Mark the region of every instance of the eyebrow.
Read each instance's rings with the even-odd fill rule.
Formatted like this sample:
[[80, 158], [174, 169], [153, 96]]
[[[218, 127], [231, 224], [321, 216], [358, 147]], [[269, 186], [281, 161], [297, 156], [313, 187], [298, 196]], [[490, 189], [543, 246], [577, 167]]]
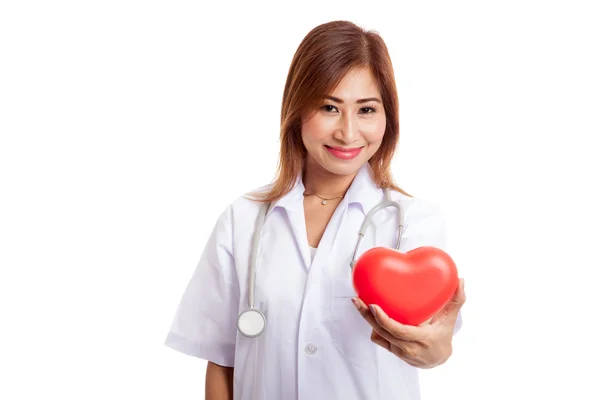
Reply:
[[[381, 100], [378, 98], [374, 97], [370, 97], [370, 98], [359, 99], [355, 102], [358, 104], [367, 103], [365, 102], [374, 101], [380, 103], [381, 103]], [[341, 99], [333, 96], [328, 96], [330, 95], [324, 97], [335, 102], [337, 102], [342, 104], [345, 102]]]

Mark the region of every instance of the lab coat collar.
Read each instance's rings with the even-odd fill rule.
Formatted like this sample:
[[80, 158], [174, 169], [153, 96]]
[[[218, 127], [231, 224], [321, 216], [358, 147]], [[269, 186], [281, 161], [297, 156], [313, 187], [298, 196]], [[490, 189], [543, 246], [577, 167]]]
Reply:
[[302, 206], [303, 196], [305, 189], [302, 179], [301, 172], [297, 177], [295, 183], [290, 191], [272, 203], [268, 210], [267, 217], [275, 209], [279, 207], [289, 210]]
[[[365, 215], [368, 211], [382, 200], [384, 196], [382, 189], [377, 186], [373, 178], [373, 170], [367, 161], [358, 171], [354, 179], [343, 200], [347, 205], [358, 204]], [[290, 191], [273, 203], [269, 209], [269, 215], [276, 207], [281, 207], [289, 211], [303, 208], [303, 194], [305, 190], [301, 174], [299, 174], [293, 187]]]
[[345, 196], [347, 201], [348, 205], [355, 204], [359, 205], [365, 215], [385, 197], [382, 189], [378, 187], [373, 178], [373, 171], [369, 163], [367, 161], [359, 170]]

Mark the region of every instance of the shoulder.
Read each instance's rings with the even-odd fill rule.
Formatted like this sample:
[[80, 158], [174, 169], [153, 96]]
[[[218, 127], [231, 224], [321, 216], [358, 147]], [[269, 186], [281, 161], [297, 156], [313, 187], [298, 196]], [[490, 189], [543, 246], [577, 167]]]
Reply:
[[394, 192], [391, 197], [400, 203], [403, 209], [403, 243], [405, 251], [423, 246], [432, 246], [444, 250], [448, 250], [447, 235], [447, 224], [445, 212], [441, 203], [428, 199], [408, 196], [402, 193]]
[[429, 221], [443, 225], [445, 222], [445, 211], [441, 202], [419, 197], [412, 197], [397, 191], [392, 191], [391, 197], [401, 205], [406, 225], [407, 224], [416, 223], [420, 221]]
[[224, 208], [221, 213], [220, 221], [229, 223], [233, 226], [237, 226], [254, 225], [259, 211], [262, 207], [263, 203], [254, 198], [254, 194], [267, 191], [271, 188], [272, 184], [268, 184], [256, 188], [248, 192], [243, 193], [232, 199]]

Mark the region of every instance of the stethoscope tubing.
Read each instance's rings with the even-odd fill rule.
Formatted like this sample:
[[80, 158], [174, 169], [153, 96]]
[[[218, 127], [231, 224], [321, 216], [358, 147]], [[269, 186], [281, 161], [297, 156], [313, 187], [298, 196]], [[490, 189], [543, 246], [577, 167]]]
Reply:
[[[247, 303], [249, 309], [241, 312], [238, 317], [238, 328], [243, 335], [250, 338], [258, 336], [263, 332], [266, 324], [266, 319], [263, 313], [259, 310], [255, 308], [255, 290], [257, 267], [257, 258], [260, 238], [268, 211], [271, 204], [266, 202], [260, 209], [256, 219], [255, 228], [252, 239], [252, 246], [250, 258], [248, 278], [248, 290]], [[404, 225], [402, 208], [398, 202], [391, 200], [390, 192], [390, 188], [383, 188], [385, 196], [384, 200], [375, 206], [367, 213], [359, 230], [358, 237], [353, 253], [352, 259], [349, 265], [352, 270], [356, 262], [356, 256], [362, 239], [365, 235], [367, 228], [371, 224], [373, 216], [379, 211], [385, 208], [392, 206], [397, 209], [398, 221], [398, 236], [396, 246], [396, 251], [400, 248], [402, 233]], [[252, 314], [258, 314], [262, 319], [262, 325], [257, 333], [244, 332], [241, 326], [245, 326], [242, 322], [242, 316]]]

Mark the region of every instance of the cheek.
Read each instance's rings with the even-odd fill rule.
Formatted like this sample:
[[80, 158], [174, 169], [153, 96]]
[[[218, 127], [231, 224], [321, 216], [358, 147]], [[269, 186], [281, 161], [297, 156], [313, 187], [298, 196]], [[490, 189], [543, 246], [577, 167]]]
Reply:
[[317, 115], [307, 121], [303, 122], [302, 127], [302, 137], [305, 145], [309, 145], [314, 142], [319, 141], [327, 137], [331, 130], [328, 126], [327, 121]]
[[380, 118], [374, 119], [369, 123], [368, 129], [364, 129], [364, 134], [368, 142], [376, 144], [381, 142], [383, 138], [385, 132], [386, 126], [386, 120], [384, 116]]

